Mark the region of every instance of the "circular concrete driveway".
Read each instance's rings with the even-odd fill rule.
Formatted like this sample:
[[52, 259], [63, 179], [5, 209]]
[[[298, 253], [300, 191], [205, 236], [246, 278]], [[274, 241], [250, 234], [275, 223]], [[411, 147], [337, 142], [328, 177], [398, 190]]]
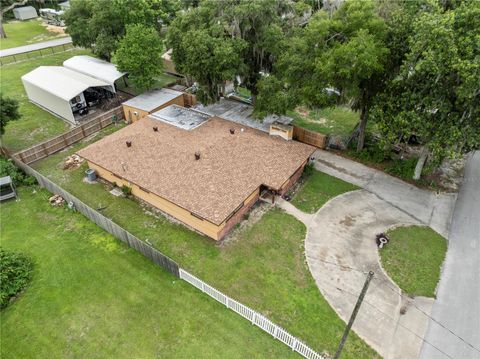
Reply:
[[417, 358], [428, 322], [427, 317], [411, 304], [413, 304], [429, 314], [433, 303], [432, 299], [420, 297], [410, 299], [400, 295], [401, 291], [385, 273], [381, 267], [374, 236], [394, 226], [420, 224], [417, 220], [399, 209], [381, 199], [374, 194], [363, 189], [343, 194], [331, 200], [318, 211], [309, 222], [305, 248], [307, 262], [310, 270], [322, 294], [342, 319], [348, 321], [365, 280], [366, 274], [371, 269], [375, 274], [352, 329], [385, 358]]

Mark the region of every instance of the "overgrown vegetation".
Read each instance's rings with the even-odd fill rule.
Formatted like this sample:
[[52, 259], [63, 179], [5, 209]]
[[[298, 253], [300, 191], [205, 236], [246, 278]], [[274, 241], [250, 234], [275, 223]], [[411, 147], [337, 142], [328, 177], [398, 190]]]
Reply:
[[36, 184], [36, 180], [34, 177], [26, 175], [23, 171], [16, 167], [12, 161], [3, 156], [0, 156], [0, 177], [6, 176], [10, 176], [15, 185], [26, 185], [28, 186]]
[[346, 192], [358, 189], [358, 187], [356, 186], [316, 170], [312, 167], [306, 167], [305, 171], [300, 182], [300, 187], [298, 191], [294, 196], [291, 202], [299, 209], [307, 213], [314, 213], [324, 205], [329, 200], [334, 197]]
[[0, 308], [4, 308], [9, 304], [10, 300], [19, 294], [28, 284], [31, 278], [33, 267], [33, 263], [30, 258], [21, 253], [7, 250], [0, 248]]
[[386, 232], [390, 239], [389, 243], [382, 249], [380, 249], [380, 255], [383, 267], [399, 287], [406, 293], [412, 296], [418, 296], [435, 297], [435, 290], [440, 277], [441, 267], [444, 260], [447, 248], [447, 242], [442, 236], [427, 227], [413, 226], [401, 227]]

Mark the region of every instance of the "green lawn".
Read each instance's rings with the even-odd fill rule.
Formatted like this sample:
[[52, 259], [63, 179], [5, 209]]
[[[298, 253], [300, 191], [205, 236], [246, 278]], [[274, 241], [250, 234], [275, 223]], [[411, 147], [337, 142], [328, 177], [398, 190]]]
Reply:
[[293, 198], [291, 202], [294, 205], [299, 209], [307, 213], [314, 213], [324, 205], [329, 200], [334, 197], [346, 192], [358, 189], [358, 187], [352, 184], [346, 182], [319, 171], [312, 169], [310, 174], [305, 173], [301, 180], [300, 188]]
[[[185, 268], [225, 293], [261, 312], [272, 320], [303, 340], [317, 351], [334, 352], [343, 332], [344, 324], [338, 317], [321, 295], [306, 265], [304, 255], [304, 241], [306, 229], [303, 224], [291, 216], [278, 209], [271, 210], [251, 227], [243, 230], [238, 239], [220, 246], [212, 240], [194, 233], [181, 225], [173, 224], [162, 217], [153, 215], [150, 208], [144, 208], [134, 200], [114, 197], [108, 193], [109, 186], [102, 184], [90, 185], [82, 182], [86, 165], [74, 170], [61, 170], [62, 159], [85, 145], [82, 141], [72, 149], [59, 153], [39, 162], [34, 165], [38, 170], [94, 208], [101, 209], [102, 213], [140, 238], [149, 242], [179, 263]], [[352, 332], [345, 349], [344, 358], [370, 358], [376, 356], [372, 350]]]
[[13, 20], [4, 24], [4, 28], [7, 38], [0, 41], [0, 49], [5, 49], [41, 42], [51, 40], [57, 38], [67, 36], [64, 34], [60, 34], [53, 32], [47, 30], [46, 26], [43, 26], [41, 19], [34, 19], [26, 21], [21, 21]]
[[387, 233], [390, 239], [386, 247], [380, 250], [380, 254], [383, 267], [391, 277], [403, 291], [412, 296], [418, 296], [435, 297], [435, 290], [440, 277], [441, 267], [444, 260], [447, 248], [447, 242], [443, 237], [428, 227], [412, 226], [400, 227], [392, 230]]
[[261, 330], [188, 284], [167, 273], [136, 252], [115, 239], [78, 213], [73, 213], [66, 209], [50, 207], [47, 200], [50, 195], [42, 189], [32, 194], [32, 189], [20, 188], [20, 202], [11, 201], [1, 205], [2, 225], [1, 229], [2, 247], [30, 255], [35, 263], [33, 279], [21, 296], [0, 313], [2, 342], [1, 358], [171, 358], [290, 358], [299, 357], [286, 346]]
[[[166, 86], [176, 82], [178, 79], [178, 77], [166, 74], [161, 74], [160, 76], [156, 78], [156, 82], [155, 83], [154, 88], [161, 88], [166, 87]], [[128, 87], [126, 87], [123, 81], [119, 81], [117, 85], [120, 89], [124, 91], [133, 95], [138, 95], [144, 92], [144, 90], [141, 90], [137, 88], [132, 84], [130, 82]]]
[[2, 144], [12, 152], [16, 152], [53, 137], [69, 129], [69, 127], [64, 121], [43, 110], [37, 106], [29, 102], [20, 77], [41, 65], [54, 65], [61, 66], [64, 60], [76, 55], [85, 54], [92, 54], [87, 50], [72, 50], [52, 55], [41, 57], [18, 63], [5, 65], [0, 68], [0, 91], [6, 96], [14, 98], [19, 101], [20, 111], [22, 118], [17, 121], [9, 123], [6, 128], [6, 132], [2, 139]]
[[290, 111], [286, 114], [294, 119], [293, 124], [310, 130], [328, 135], [333, 135], [348, 136], [352, 131], [359, 120], [359, 114], [344, 106], [338, 106], [329, 108], [308, 110], [305, 108], [298, 109], [294, 111]]

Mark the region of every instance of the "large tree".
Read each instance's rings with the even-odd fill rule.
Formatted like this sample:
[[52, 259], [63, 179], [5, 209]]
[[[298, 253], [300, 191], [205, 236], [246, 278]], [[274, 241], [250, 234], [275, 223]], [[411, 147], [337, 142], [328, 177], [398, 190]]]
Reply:
[[[237, 74], [241, 80], [243, 86], [250, 90], [254, 99], [257, 93], [257, 84], [263, 73], [269, 72], [281, 51], [281, 45], [286, 34], [302, 24], [308, 17], [310, 13], [310, 7], [302, 2], [294, 2], [286, 0], [261, 0], [257, 1], [243, 0], [227, 0], [223, 1], [207, 0], [200, 3], [198, 7], [191, 8], [179, 15], [169, 28], [167, 36], [167, 45], [173, 49], [173, 60], [179, 71], [194, 78], [200, 85], [208, 100], [213, 101], [217, 100], [219, 93], [216, 89], [222, 86], [225, 80], [232, 80]], [[197, 48], [191, 38], [195, 38], [202, 49]], [[220, 60], [215, 64], [215, 55]], [[204, 68], [199, 70], [199, 64]]]
[[174, 0], [72, 0], [70, 8], [64, 15], [67, 27], [67, 31], [71, 36], [74, 44], [80, 46], [88, 48], [92, 48], [93, 52], [100, 57], [109, 61], [112, 55], [118, 47], [118, 43], [126, 33], [126, 27], [131, 24], [142, 24], [150, 27], [154, 27], [159, 32], [163, 24], [169, 24], [173, 18], [176, 11], [181, 7], [180, 3]]
[[451, 157], [480, 146], [480, 3], [476, 1], [466, 1], [457, 6], [449, 6], [444, 9], [433, 5], [428, 11], [419, 12], [411, 21], [413, 29], [407, 39], [408, 49], [407, 54], [396, 77], [390, 81], [386, 91], [378, 97], [372, 111], [386, 142], [391, 143], [397, 141], [400, 136], [415, 134], [424, 146], [416, 166], [414, 178], [419, 179], [428, 155], [437, 160], [446, 157]]
[[5, 128], [8, 122], [18, 120], [21, 116], [18, 110], [18, 101], [7, 97], [4, 97], [2, 93], [0, 93], [0, 135], [3, 135], [5, 132]]
[[7, 38], [7, 36], [4, 30], [3, 25], [3, 20], [4, 14], [12, 10], [16, 7], [24, 5], [27, 3], [27, 0], [0, 0], [0, 38]]
[[163, 71], [163, 64], [161, 58], [163, 48], [163, 44], [155, 28], [146, 26], [141, 24], [127, 26], [125, 37], [119, 43], [118, 49], [115, 53], [115, 59], [120, 71], [128, 72], [129, 78], [138, 89], [146, 90], [152, 88], [155, 83], [155, 78], [159, 76]]
[[[317, 12], [303, 30], [299, 31], [287, 41], [288, 49], [279, 58], [272, 75], [264, 78], [259, 87], [268, 91], [259, 96], [258, 110], [265, 112], [284, 112], [288, 109], [300, 104], [318, 107], [331, 105], [333, 98], [328, 88], [334, 88], [341, 93], [341, 101], [351, 103], [353, 109], [360, 111], [360, 120], [358, 128], [358, 151], [363, 148], [366, 126], [372, 101], [384, 82], [385, 71], [388, 61], [389, 50], [386, 44], [387, 28], [384, 20], [378, 14], [372, 1], [350, 1], [345, 3], [331, 16], [324, 11]], [[284, 99], [287, 95], [290, 99], [276, 110], [274, 106], [278, 99]], [[276, 84], [275, 88], [284, 95], [271, 92], [272, 84]]]

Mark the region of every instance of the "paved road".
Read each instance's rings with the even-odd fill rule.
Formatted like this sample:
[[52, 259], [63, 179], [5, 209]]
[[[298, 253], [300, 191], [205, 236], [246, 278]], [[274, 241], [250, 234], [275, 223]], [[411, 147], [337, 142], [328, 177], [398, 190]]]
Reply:
[[[472, 348], [431, 320], [425, 339], [441, 349], [453, 358], [470, 359], [480, 359], [480, 353], [480, 150], [472, 155], [467, 163], [464, 180], [459, 193], [452, 220], [449, 239], [449, 247], [437, 295], [437, 299], [432, 310], [432, 316], [441, 323], [475, 346], [478, 350]], [[426, 343], [423, 347], [421, 358], [428, 359], [448, 358], [448, 356], [441, 354]]]
[[397, 178], [388, 175], [382, 172], [340, 156], [328, 151], [318, 150], [315, 154], [316, 160], [315, 165], [316, 169], [361, 187], [372, 193], [376, 194], [381, 199], [394, 206], [413, 217], [423, 224], [429, 226], [448, 239], [450, 222], [455, 202], [456, 194], [437, 194], [431, 191], [420, 189]]
[[50, 47], [59, 46], [63, 45], [70, 44], [72, 41], [71, 37], [65, 37], [57, 39], [43, 42], [22, 46], [12, 48], [3, 50], [0, 50], [0, 57], [10, 56], [38, 50], [45, 49]]

